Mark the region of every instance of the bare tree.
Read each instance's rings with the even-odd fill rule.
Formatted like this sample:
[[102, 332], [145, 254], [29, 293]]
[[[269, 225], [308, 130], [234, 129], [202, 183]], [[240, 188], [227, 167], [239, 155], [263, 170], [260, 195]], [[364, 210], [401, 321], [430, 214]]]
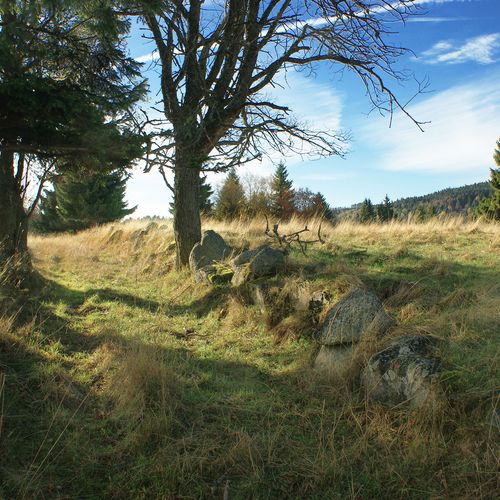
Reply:
[[[343, 154], [346, 137], [334, 131], [312, 129], [294, 119], [289, 108], [264, 95], [267, 88], [275, 85], [283, 73], [294, 68], [304, 68], [311, 72], [316, 64], [329, 64], [334, 72], [346, 67], [359, 77], [373, 106], [380, 111], [390, 113], [398, 108], [419, 125], [407, 112], [405, 106], [391, 90], [390, 86], [410, 76], [396, 71], [393, 63], [407, 50], [386, 41], [395, 23], [414, 13], [413, 0], [212, 0], [164, 0], [142, 10], [142, 16], [156, 45], [161, 79], [161, 112], [165, 118], [154, 122], [162, 129], [152, 135], [147, 170], [157, 166], [174, 194], [176, 204], [174, 222], [178, 266], [186, 264], [192, 247], [201, 237], [200, 219], [197, 207], [197, 180], [201, 171], [222, 171], [260, 157], [271, 148], [283, 152], [288, 150], [322, 156]], [[175, 175], [173, 187], [168, 182], [165, 169], [172, 169]]]

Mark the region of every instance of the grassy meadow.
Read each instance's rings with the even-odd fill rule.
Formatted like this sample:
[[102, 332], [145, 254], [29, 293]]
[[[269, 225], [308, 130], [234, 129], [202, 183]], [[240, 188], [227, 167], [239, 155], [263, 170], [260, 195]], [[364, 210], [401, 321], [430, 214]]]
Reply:
[[[442, 405], [418, 411], [367, 404], [355, 367], [388, 341], [359, 347], [351, 370], [327, 376], [310, 369], [316, 348], [308, 319], [282, 309], [272, 319], [245, 301], [244, 294], [228, 285], [196, 284], [189, 270], [175, 271], [175, 242], [169, 223], [129, 222], [100, 227], [73, 235], [32, 236], [29, 241], [40, 292], [10, 304], [9, 313], [0, 318], [0, 498], [306, 498], [317, 499], [430, 498], [499, 498], [499, 464], [500, 225], [449, 219], [420, 224], [406, 223], [359, 225], [348, 223], [323, 227], [326, 243], [311, 245], [305, 256], [296, 248], [289, 254], [286, 275], [271, 279], [277, 287], [307, 281], [313, 290], [327, 290], [335, 300], [361, 282], [376, 292], [398, 324], [389, 337], [415, 332], [438, 336], [444, 368], [441, 378], [446, 397]], [[225, 222], [204, 220], [204, 228], [218, 230], [235, 249], [266, 243], [263, 220]], [[279, 229], [285, 233], [303, 227], [303, 221], [293, 220]]]

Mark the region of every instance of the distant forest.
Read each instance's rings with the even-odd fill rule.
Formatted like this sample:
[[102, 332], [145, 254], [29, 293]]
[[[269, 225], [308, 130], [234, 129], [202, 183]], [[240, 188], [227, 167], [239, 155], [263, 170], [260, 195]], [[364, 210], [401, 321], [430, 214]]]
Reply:
[[[472, 212], [478, 205], [480, 200], [491, 195], [493, 190], [490, 183], [486, 181], [485, 182], [477, 183], [454, 188], [448, 188], [426, 195], [404, 198], [393, 201], [394, 214], [396, 218], [404, 218], [411, 213], [419, 212], [436, 215], [440, 213], [445, 213], [454, 215], [459, 214], [465, 215]], [[333, 210], [340, 218], [354, 216], [358, 213], [363, 203], [359, 203], [347, 208], [339, 208]]]

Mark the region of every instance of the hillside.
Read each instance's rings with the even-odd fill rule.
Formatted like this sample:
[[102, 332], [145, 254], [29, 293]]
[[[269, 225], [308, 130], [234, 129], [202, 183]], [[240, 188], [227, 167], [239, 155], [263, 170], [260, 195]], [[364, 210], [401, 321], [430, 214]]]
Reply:
[[[324, 228], [326, 244], [310, 246], [306, 256], [296, 249], [289, 255], [286, 273], [269, 280], [274, 287], [307, 282], [313, 290], [328, 291], [334, 302], [360, 283], [376, 293], [399, 324], [387, 338], [361, 346], [351, 370], [327, 375], [312, 370], [310, 360], [317, 349], [311, 327], [297, 314], [270, 319], [231, 285], [196, 284], [189, 270], [175, 271], [173, 235], [170, 226], [132, 222], [101, 227], [73, 235], [31, 236], [30, 245], [41, 288], [40, 295], [12, 306], [14, 313], [0, 318], [0, 447], [10, 453], [0, 453], [0, 498], [355, 498], [495, 498], [497, 494], [498, 432], [495, 414], [498, 410], [500, 277], [499, 272], [500, 231], [498, 225], [448, 220], [422, 224], [399, 223], [364, 226], [342, 223]], [[355, 369], [360, 358], [365, 358], [400, 334], [430, 334], [440, 339], [439, 352], [445, 366], [441, 378], [445, 403], [434, 407], [416, 410], [368, 404]], [[235, 249], [264, 243], [262, 220], [227, 223], [204, 221], [204, 227], [219, 231]], [[302, 227], [294, 220], [281, 230], [289, 233]]]
[[480, 199], [491, 195], [492, 189], [489, 182], [482, 182], [455, 188], [448, 188], [426, 195], [399, 199], [394, 202], [394, 208], [398, 214], [402, 214], [416, 210], [418, 206], [426, 209], [431, 206], [437, 214], [443, 212], [449, 214], [465, 214], [469, 210], [475, 208], [478, 204]]
[[[393, 202], [396, 218], [405, 219], [409, 214], [420, 208], [426, 214], [431, 212], [435, 214], [444, 213], [450, 215], [465, 215], [476, 207], [482, 198], [490, 196], [492, 191], [489, 182], [483, 182], [454, 188], [448, 188], [425, 195], [398, 199]], [[353, 216], [361, 206], [361, 202], [346, 208], [339, 208], [335, 209], [335, 213], [343, 218]], [[381, 200], [371, 200], [376, 204]]]

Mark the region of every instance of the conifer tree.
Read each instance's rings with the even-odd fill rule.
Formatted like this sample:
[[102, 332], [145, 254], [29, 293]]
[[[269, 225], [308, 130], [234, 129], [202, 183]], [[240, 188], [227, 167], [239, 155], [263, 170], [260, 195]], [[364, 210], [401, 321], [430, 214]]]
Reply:
[[313, 196], [312, 200], [312, 204], [314, 215], [323, 217], [328, 220], [332, 220], [333, 216], [333, 213], [324, 196], [319, 192]]
[[365, 198], [361, 206], [359, 214], [359, 221], [362, 223], [369, 223], [374, 221], [376, 216], [374, 206], [369, 198]]
[[377, 206], [377, 216], [380, 222], [384, 222], [391, 221], [394, 217], [394, 212], [393, 205], [389, 198], [387, 194], [381, 204]]
[[[144, 95], [146, 88], [140, 77], [140, 64], [128, 56], [124, 42], [131, 21], [117, 15], [117, 9], [124, 4], [112, 1], [100, 2], [1, 0], [0, 5], [0, 211], [2, 218], [0, 225], [0, 266], [12, 258], [20, 259], [30, 267], [27, 240], [28, 221], [48, 177], [54, 174], [54, 166], [65, 168], [67, 160], [76, 157], [89, 168], [111, 170], [110, 164], [124, 164], [143, 155], [142, 140], [134, 131], [137, 121], [128, 119], [134, 104]], [[34, 193], [34, 200], [27, 200], [25, 196], [29, 192]], [[34, 179], [40, 179], [39, 186], [35, 186]]]
[[127, 177], [117, 170], [110, 173], [100, 172], [82, 174], [84, 173], [67, 172], [54, 180], [54, 191], [47, 191], [41, 201], [39, 218], [34, 224], [36, 229], [43, 232], [80, 230], [121, 219], [135, 211], [136, 207], [128, 208], [124, 200]]
[[243, 213], [245, 202], [245, 196], [243, 187], [238, 176], [233, 168], [229, 172], [224, 183], [218, 191], [215, 209], [216, 216], [221, 219], [231, 219], [239, 216]]
[[496, 147], [493, 158], [498, 168], [494, 169], [490, 169], [490, 184], [493, 189], [493, 192], [491, 196], [482, 200], [479, 205], [478, 209], [478, 213], [489, 219], [496, 220], [500, 220], [500, 139], [496, 142]]
[[[200, 176], [199, 179], [198, 193], [199, 201], [199, 209], [201, 213], [208, 214], [213, 210], [213, 204], [211, 198], [214, 193], [212, 187], [207, 181], [207, 176]], [[174, 217], [175, 209], [175, 199], [169, 204], [169, 213]]]
[[272, 197], [271, 204], [273, 215], [281, 219], [289, 219], [293, 213], [295, 208], [294, 203], [294, 191], [292, 186], [292, 182], [288, 177], [288, 173], [284, 163], [280, 162], [273, 176], [271, 186]]

